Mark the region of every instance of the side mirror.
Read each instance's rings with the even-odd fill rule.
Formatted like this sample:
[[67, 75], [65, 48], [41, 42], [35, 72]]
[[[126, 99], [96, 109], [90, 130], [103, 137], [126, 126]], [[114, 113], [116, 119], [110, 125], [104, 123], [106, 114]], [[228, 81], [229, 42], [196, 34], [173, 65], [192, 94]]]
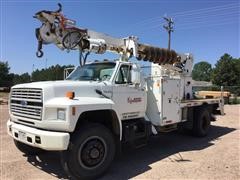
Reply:
[[135, 64], [132, 65], [131, 74], [131, 81], [135, 86], [139, 86], [141, 82], [140, 72], [140, 68]]

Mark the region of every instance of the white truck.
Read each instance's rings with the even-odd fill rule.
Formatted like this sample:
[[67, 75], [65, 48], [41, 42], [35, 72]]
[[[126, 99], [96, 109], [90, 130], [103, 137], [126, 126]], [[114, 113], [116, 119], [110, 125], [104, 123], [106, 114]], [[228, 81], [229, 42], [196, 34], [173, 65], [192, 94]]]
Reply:
[[[42, 57], [41, 44], [55, 43], [61, 49], [73, 50], [78, 49], [82, 52], [103, 54], [107, 51], [115, 52], [121, 55], [119, 60], [111, 61], [106, 60], [85, 63], [86, 59], [82, 61], [82, 66], [77, 67], [64, 81], [55, 81], [37, 82], [16, 85], [11, 88], [9, 104], [9, 111], [10, 117], [7, 124], [8, 134], [13, 137], [15, 146], [27, 155], [38, 153], [42, 150], [49, 151], [61, 151], [61, 159], [64, 170], [72, 177], [78, 179], [90, 179], [98, 177], [104, 173], [110, 165], [117, 151], [121, 150], [121, 144], [126, 143], [136, 146], [140, 146], [146, 142], [150, 136], [179, 129], [183, 129], [191, 132], [197, 136], [204, 136], [208, 133], [211, 121], [215, 119], [214, 114], [223, 113], [223, 99], [195, 99], [192, 90], [191, 74], [193, 61], [192, 54], [178, 54], [172, 51], [138, 43], [136, 38], [132, 37], [120, 39], [86, 29], [81, 29], [63, 26], [61, 10], [57, 11], [39, 11], [35, 17], [42, 21], [42, 26], [37, 31], [37, 37], [40, 42], [38, 55]], [[140, 67], [138, 63], [128, 61], [132, 56], [152, 62], [149, 67]]]

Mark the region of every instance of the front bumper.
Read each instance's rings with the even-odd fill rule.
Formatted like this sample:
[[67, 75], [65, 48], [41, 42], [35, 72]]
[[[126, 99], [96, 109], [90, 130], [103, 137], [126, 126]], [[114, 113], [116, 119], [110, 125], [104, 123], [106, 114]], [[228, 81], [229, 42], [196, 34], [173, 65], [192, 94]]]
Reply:
[[61, 132], [56, 132], [44, 130], [41, 130], [23, 125], [19, 124], [17, 124], [9, 120], [8, 120], [7, 124], [7, 128], [8, 134], [18, 141], [19, 141], [31, 146], [40, 148], [45, 150], [54, 151], [58, 151], [67, 150], [70, 138], [70, 134], [69, 133]]

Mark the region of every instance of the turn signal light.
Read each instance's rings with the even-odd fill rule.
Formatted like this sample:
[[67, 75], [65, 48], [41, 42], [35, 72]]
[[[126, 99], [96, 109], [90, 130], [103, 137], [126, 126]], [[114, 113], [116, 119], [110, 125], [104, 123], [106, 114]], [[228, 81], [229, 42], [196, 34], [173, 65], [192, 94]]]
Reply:
[[66, 97], [68, 97], [70, 99], [74, 99], [75, 95], [75, 93], [71, 91], [70, 91], [66, 93]]

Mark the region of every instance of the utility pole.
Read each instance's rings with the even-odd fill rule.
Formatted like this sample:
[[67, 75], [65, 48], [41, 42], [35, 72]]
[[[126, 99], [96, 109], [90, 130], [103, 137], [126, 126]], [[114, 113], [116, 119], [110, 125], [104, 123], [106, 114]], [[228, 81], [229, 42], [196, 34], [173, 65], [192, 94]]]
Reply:
[[171, 32], [173, 32], [173, 25], [174, 23], [172, 18], [168, 17], [163, 17], [164, 19], [165, 21], [166, 19], [167, 25], [163, 25], [164, 29], [165, 28], [168, 33], [168, 50], [170, 50], [171, 46]]

